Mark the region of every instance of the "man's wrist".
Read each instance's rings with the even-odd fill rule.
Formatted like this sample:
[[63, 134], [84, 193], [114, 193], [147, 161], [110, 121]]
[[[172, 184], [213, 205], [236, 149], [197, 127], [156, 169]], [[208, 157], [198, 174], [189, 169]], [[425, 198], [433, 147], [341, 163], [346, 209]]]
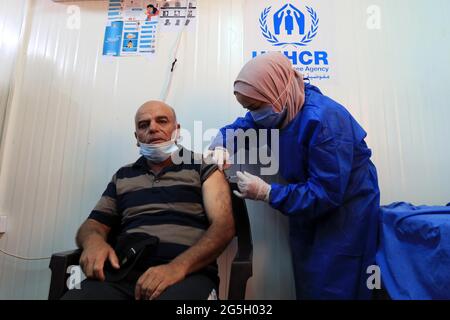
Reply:
[[85, 249], [89, 247], [103, 242], [104, 243], [106, 243], [105, 239], [99, 234], [98, 233], [94, 233], [86, 237], [86, 238], [81, 244], [82, 249]]
[[177, 261], [176, 259], [172, 261], [168, 264], [170, 265], [178, 272], [184, 276], [182, 277], [186, 277], [189, 272], [189, 268], [188, 264], [184, 261]]

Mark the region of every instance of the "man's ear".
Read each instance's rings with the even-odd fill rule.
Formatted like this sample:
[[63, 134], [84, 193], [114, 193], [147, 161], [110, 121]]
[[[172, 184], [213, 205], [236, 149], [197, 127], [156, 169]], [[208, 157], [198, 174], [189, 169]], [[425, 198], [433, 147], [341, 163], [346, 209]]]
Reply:
[[138, 140], [136, 132], [134, 132], [134, 135], [136, 139], [137, 143], [136, 142], [137, 147], [140, 147], [139, 140]]
[[180, 124], [177, 124], [177, 133], [176, 140], [179, 140], [180, 138], [180, 131], [181, 127]]

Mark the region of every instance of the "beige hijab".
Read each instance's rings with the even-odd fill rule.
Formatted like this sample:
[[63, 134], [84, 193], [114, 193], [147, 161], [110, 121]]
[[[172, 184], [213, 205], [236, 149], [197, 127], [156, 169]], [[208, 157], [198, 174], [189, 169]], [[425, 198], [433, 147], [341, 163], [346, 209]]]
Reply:
[[300, 73], [294, 70], [289, 59], [282, 54], [277, 52], [271, 52], [259, 56], [250, 61], [243, 67], [234, 84], [234, 91], [253, 99], [274, 105], [274, 111], [279, 112], [283, 111], [285, 105], [287, 109], [287, 116], [282, 126], [285, 127], [290, 121], [294, 119], [303, 106], [305, 99], [305, 91], [303, 77]]

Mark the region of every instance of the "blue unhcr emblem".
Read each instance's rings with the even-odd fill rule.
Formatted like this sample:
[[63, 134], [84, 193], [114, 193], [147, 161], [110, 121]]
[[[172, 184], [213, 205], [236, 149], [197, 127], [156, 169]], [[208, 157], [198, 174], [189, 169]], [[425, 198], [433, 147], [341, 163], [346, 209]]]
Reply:
[[[309, 32], [305, 35], [305, 16], [301, 11], [291, 4], [286, 4], [273, 15], [274, 34], [272, 33], [267, 24], [267, 19], [272, 8], [271, 6], [265, 8], [261, 14], [259, 21], [262, 33], [265, 39], [274, 46], [281, 46], [292, 45], [301, 47], [309, 44], [318, 33], [319, 21], [317, 14], [311, 7], [306, 7], [307, 10], [311, 19], [311, 24]], [[282, 32], [282, 25], [284, 28], [284, 33], [289, 37], [293, 37], [297, 35], [301, 37], [303, 36], [299, 42], [280, 42], [277, 36], [280, 36]]]

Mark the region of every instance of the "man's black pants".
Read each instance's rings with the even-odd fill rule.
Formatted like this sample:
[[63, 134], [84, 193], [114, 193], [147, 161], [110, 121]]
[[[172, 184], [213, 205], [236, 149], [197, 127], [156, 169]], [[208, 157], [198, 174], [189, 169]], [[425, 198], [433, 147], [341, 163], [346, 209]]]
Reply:
[[[87, 279], [81, 282], [81, 289], [73, 289], [67, 292], [62, 298], [62, 300], [135, 300], [135, 288], [137, 280], [142, 273], [137, 273], [130, 272], [129, 276], [124, 279], [117, 282], [103, 282]], [[156, 300], [207, 300], [210, 295], [213, 291], [217, 292], [217, 284], [207, 276], [200, 273], [196, 273], [188, 276], [182, 281], [166, 289]]]

